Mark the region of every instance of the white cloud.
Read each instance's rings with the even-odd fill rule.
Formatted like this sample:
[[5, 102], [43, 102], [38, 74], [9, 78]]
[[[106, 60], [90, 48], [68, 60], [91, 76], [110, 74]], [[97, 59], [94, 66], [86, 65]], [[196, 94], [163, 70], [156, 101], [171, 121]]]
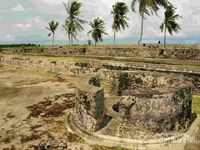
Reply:
[[42, 18], [38, 16], [38, 17], [29, 18], [25, 19], [23, 23], [21, 23], [13, 24], [12, 27], [13, 29], [18, 30], [25, 31], [36, 28], [44, 28], [47, 23], [43, 20], [42, 19]]
[[25, 19], [25, 22], [32, 24], [33, 27], [40, 28], [44, 28], [46, 26], [47, 22], [43, 20], [43, 18], [38, 16], [36, 17], [34, 17]]
[[64, 2], [70, 1], [68, 0], [37, 0], [45, 3], [47, 3], [49, 5], [62, 4]]
[[13, 35], [8, 34], [4, 36], [2, 40], [2, 41], [7, 42], [13, 42], [15, 39]]
[[14, 7], [10, 9], [10, 10], [14, 12], [20, 12], [25, 11], [24, 7], [20, 4], [19, 3]]
[[17, 29], [18, 31], [18, 29], [23, 31], [27, 31], [27, 30], [31, 29], [32, 25], [31, 23], [26, 23], [22, 24], [24, 23], [18, 23], [20, 24], [15, 24], [13, 25], [13, 29]]

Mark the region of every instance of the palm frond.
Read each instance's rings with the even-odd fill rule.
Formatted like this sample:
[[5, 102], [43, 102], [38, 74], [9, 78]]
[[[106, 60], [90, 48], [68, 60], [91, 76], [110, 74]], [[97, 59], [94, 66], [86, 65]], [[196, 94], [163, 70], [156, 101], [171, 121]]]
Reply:
[[[164, 21], [161, 25], [161, 27], [164, 27], [165, 26], [170, 35], [174, 36], [173, 35], [173, 32], [178, 33], [179, 30], [181, 30], [180, 26], [176, 21], [180, 18], [182, 17], [178, 14], [176, 14], [176, 8], [171, 4], [167, 6], [165, 12], [165, 17]], [[163, 28], [161, 28], [161, 31], [163, 31]]]

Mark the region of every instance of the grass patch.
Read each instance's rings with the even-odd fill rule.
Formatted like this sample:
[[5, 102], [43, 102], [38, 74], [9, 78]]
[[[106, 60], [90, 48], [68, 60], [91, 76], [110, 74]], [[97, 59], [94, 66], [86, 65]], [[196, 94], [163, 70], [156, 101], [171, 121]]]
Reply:
[[198, 113], [196, 114], [200, 114], [200, 95], [194, 95], [193, 98], [193, 112]]

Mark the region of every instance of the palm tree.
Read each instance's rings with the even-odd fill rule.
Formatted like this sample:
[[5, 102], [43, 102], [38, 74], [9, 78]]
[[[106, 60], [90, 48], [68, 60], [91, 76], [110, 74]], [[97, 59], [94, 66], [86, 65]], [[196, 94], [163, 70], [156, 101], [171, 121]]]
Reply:
[[177, 20], [182, 17], [178, 14], [174, 14], [176, 13], [176, 9], [173, 5], [169, 5], [166, 7], [165, 14], [165, 18], [163, 22], [160, 27], [160, 28], [163, 33], [164, 30], [164, 47], [166, 44], [166, 39], [167, 29], [171, 36], [172, 34], [173, 36], [173, 32], [178, 33], [179, 30], [181, 30], [180, 25], [175, 21]]
[[99, 18], [97, 18], [90, 22], [90, 27], [91, 25], [92, 30], [89, 31], [88, 34], [92, 34], [91, 35], [95, 42], [95, 47], [96, 45], [98, 42], [99, 41], [103, 41], [103, 34], [107, 35], [107, 33], [105, 31], [105, 24], [103, 20], [98, 17]]
[[113, 22], [112, 27], [114, 34], [114, 44], [115, 46], [116, 32], [117, 32], [121, 30], [122, 28], [124, 31], [127, 26], [128, 28], [128, 24], [127, 20], [129, 20], [126, 15], [129, 11], [128, 6], [123, 2], [118, 2], [114, 5], [113, 6], [113, 11], [112, 9], [111, 13], [113, 16], [114, 21]]
[[64, 25], [61, 26], [65, 29], [65, 30], [68, 36], [68, 41], [70, 46], [71, 44], [71, 39], [78, 39], [76, 38], [77, 34], [77, 31], [71, 32], [72, 30], [71, 26], [73, 25], [68, 21], [70, 20], [66, 20]]
[[48, 27], [45, 27], [46, 29], [50, 31], [51, 32], [47, 35], [50, 36], [52, 35], [52, 45], [54, 45], [55, 32], [59, 24], [60, 23], [52, 21], [48, 23]]
[[79, 2], [75, 0], [71, 1], [69, 1], [68, 4], [63, 3], [65, 7], [66, 11], [68, 15], [68, 16], [65, 22], [65, 29], [67, 29], [68, 37], [71, 43], [72, 46], [73, 44], [73, 39], [76, 39], [77, 33], [83, 30], [84, 30], [82, 26], [82, 24], [86, 23], [87, 22], [80, 18], [79, 17], [81, 12], [80, 11], [82, 4]]
[[135, 6], [138, 1], [139, 5], [139, 11], [141, 18], [141, 31], [140, 38], [138, 42], [138, 46], [142, 41], [143, 36], [143, 32], [144, 24], [145, 14], [149, 16], [150, 16], [150, 13], [153, 14], [155, 13], [156, 15], [158, 10], [159, 10], [159, 6], [161, 6], [165, 8], [166, 8], [169, 3], [168, 0], [132, 0], [131, 6], [132, 10], [132, 11], [136, 12], [135, 7]]

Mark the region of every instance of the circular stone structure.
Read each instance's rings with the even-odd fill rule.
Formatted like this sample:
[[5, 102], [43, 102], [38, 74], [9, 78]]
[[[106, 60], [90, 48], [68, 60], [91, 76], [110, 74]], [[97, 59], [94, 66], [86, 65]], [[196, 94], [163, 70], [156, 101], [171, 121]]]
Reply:
[[192, 106], [192, 86], [186, 82], [182, 82], [182, 80], [172, 76], [165, 77], [156, 75], [152, 73], [150, 74], [122, 72], [113, 76], [112, 81], [110, 81], [111, 87], [109, 96], [104, 97], [104, 90], [100, 86], [100, 80], [96, 77], [83, 77], [77, 81], [76, 105], [74, 109], [67, 114], [67, 123], [68, 129], [80, 136], [92, 144], [100, 144], [96, 141], [102, 141], [99, 143], [108, 146], [120, 146], [130, 148], [131, 144], [134, 148], [137, 144], [156, 144], [181, 138], [184, 134], [191, 124], [192, 116], [191, 110]]

